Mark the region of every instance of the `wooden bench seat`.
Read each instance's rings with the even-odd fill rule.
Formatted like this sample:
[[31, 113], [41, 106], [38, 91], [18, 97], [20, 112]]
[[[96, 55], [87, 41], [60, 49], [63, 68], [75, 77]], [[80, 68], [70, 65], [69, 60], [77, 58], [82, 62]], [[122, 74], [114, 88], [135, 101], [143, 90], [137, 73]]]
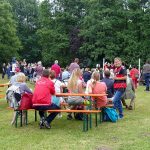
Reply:
[[102, 116], [101, 112], [103, 111], [99, 110], [71, 110], [65, 109], [67, 110], [58, 109], [60, 110], [47, 110], [48, 113], [58, 112], [65, 113], [63, 112], [68, 113], [83, 113], [83, 129], [84, 133], [86, 131], [88, 131], [89, 127], [91, 130], [92, 126], [92, 115], [90, 114], [95, 114], [95, 125], [97, 128], [98, 122], [97, 114], [99, 114], [99, 123], [103, 122], [102, 121]]

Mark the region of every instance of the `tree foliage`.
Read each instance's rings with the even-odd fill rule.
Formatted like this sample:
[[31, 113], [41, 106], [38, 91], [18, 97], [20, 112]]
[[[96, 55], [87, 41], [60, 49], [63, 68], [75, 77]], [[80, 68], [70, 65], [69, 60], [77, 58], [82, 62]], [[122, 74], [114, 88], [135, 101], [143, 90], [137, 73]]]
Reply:
[[[108, 61], [112, 61], [117, 56], [121, 57], [126, 62], [130, 64], [138, 64], [138, 58], [141, 58], [143, 63], [148, 58], [150, 58], [150, 20], [150, 0], [77, 0], [45, 0], [39, 3], [38, 0], [7, 0], [11, 5], [14, 18], [17, 23], [17, 34], [22, 44], [22, 48], [19, 52], [20, 56], [32, 61], [42, 60], [46, 65], [57, 59], [64, 65], [68, 64], [74, 57], [79, 57], [82, 62], [86, 65], [93, 65], [98, 62], [98, 63], [102, 63], [102, 58], [106, 58]], [[15, 27], [11, 30], [15, 32]], [[9, 31], [7, 36], [11, 35]], [[8, 51], [12, 49], [8, 47]], [[3, 47], [2, 43], [0, 47]], [[9, 28], [7, 27], [4, 31]]]
[[1, 56], [0, 63], [5, 62], [9, 62], [10, 59], [14, 56], [19, 57], [18, 52], [18, 51], [21, 47], [19, 39], [16, 34], [16, 24], [14, 20], [13, 21], [13, 16], [11, 11], [11, 7], [9, 3], [4, 2], [0, 2], [0, 52]]

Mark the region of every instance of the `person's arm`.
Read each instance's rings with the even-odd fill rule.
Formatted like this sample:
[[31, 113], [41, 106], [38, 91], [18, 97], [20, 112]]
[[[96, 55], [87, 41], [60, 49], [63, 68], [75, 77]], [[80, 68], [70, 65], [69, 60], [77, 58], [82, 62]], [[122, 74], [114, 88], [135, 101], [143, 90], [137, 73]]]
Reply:
[[55, 94], [55, 90], [54, 83], [52, 81], [50, 84], [50, 92], [53, 96]]
[[32, 90], [31, 92], [30, 87], [29, 89], [26, 83], [24, 83], [23, 87], [23, 91], [28, 93], [32, 93]]
[[83, 81], [79, 82], [78, 87], [78, 91], [79, 93], [83, 93], [83, 89], [82, 82]]

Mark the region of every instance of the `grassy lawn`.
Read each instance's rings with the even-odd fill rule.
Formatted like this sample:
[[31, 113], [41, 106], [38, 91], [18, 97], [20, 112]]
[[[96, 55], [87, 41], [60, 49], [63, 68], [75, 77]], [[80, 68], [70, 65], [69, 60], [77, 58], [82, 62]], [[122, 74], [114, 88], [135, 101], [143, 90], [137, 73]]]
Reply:
[[[13, 111], [7, 109], [8, 105], [5, 100], [1, 99], [0, 100], [0, 150], [46, 150], [60, 150], [58, 149], [65, 150], [150, 150], [150, 93], [144, 92], [144, 87], [140, 86], [137, 91], [136, 96], [136, 106], [135, 110], [131, 111], [123, 109], [125, 116], [123, 120], [119, 120], [117, 123], [113, 123], [107, 122], [101, 124], [96, 128], [94, 127], [86, 133], [82, 132], [82, 122], [74, 120], [70, 121], [66, 119], [66, 114], [63, 114], [63, 117], [59, 119], [57, 117], [52, 123], [52, 129], [49, 130], [45, 129], [39, 129], [38, 122], [34, 122], [34, 112], [30, 111], [29, 114], [29, 124], [30, 125], [16, 128], [10, 124], [12, 117]], [[8, 80], [0, 80], [0, 83], [6, 83]], [[29, 85], [32, 87], [34, 85]]]

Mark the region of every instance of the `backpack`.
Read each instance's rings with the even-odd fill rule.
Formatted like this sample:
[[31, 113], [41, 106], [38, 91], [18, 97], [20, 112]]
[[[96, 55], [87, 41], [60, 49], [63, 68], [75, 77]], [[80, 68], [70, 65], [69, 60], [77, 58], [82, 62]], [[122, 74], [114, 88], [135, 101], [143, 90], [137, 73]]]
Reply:
[[114, 108], [104, 108], [104, 113], [103, 120], [106, 121], [116, 122], [118, 120], [119, 116], [117, 112]]
[[20, 90], [19, 86], [12, 85], [12, 86], [7, 89], [6, 94], [6, 98], [9, 103], [9, 106], [13, 108], [15, 109], [13, 110], [17, 110], [19, 108], [20, 104], [21, 97]]
[[[83, 120], [83, 113], [74, 113], [74, 118], [77, 120]], [[76, 109], [79, 110], [83, 110], [84, 109], [83, 106], [77, 106]]]

